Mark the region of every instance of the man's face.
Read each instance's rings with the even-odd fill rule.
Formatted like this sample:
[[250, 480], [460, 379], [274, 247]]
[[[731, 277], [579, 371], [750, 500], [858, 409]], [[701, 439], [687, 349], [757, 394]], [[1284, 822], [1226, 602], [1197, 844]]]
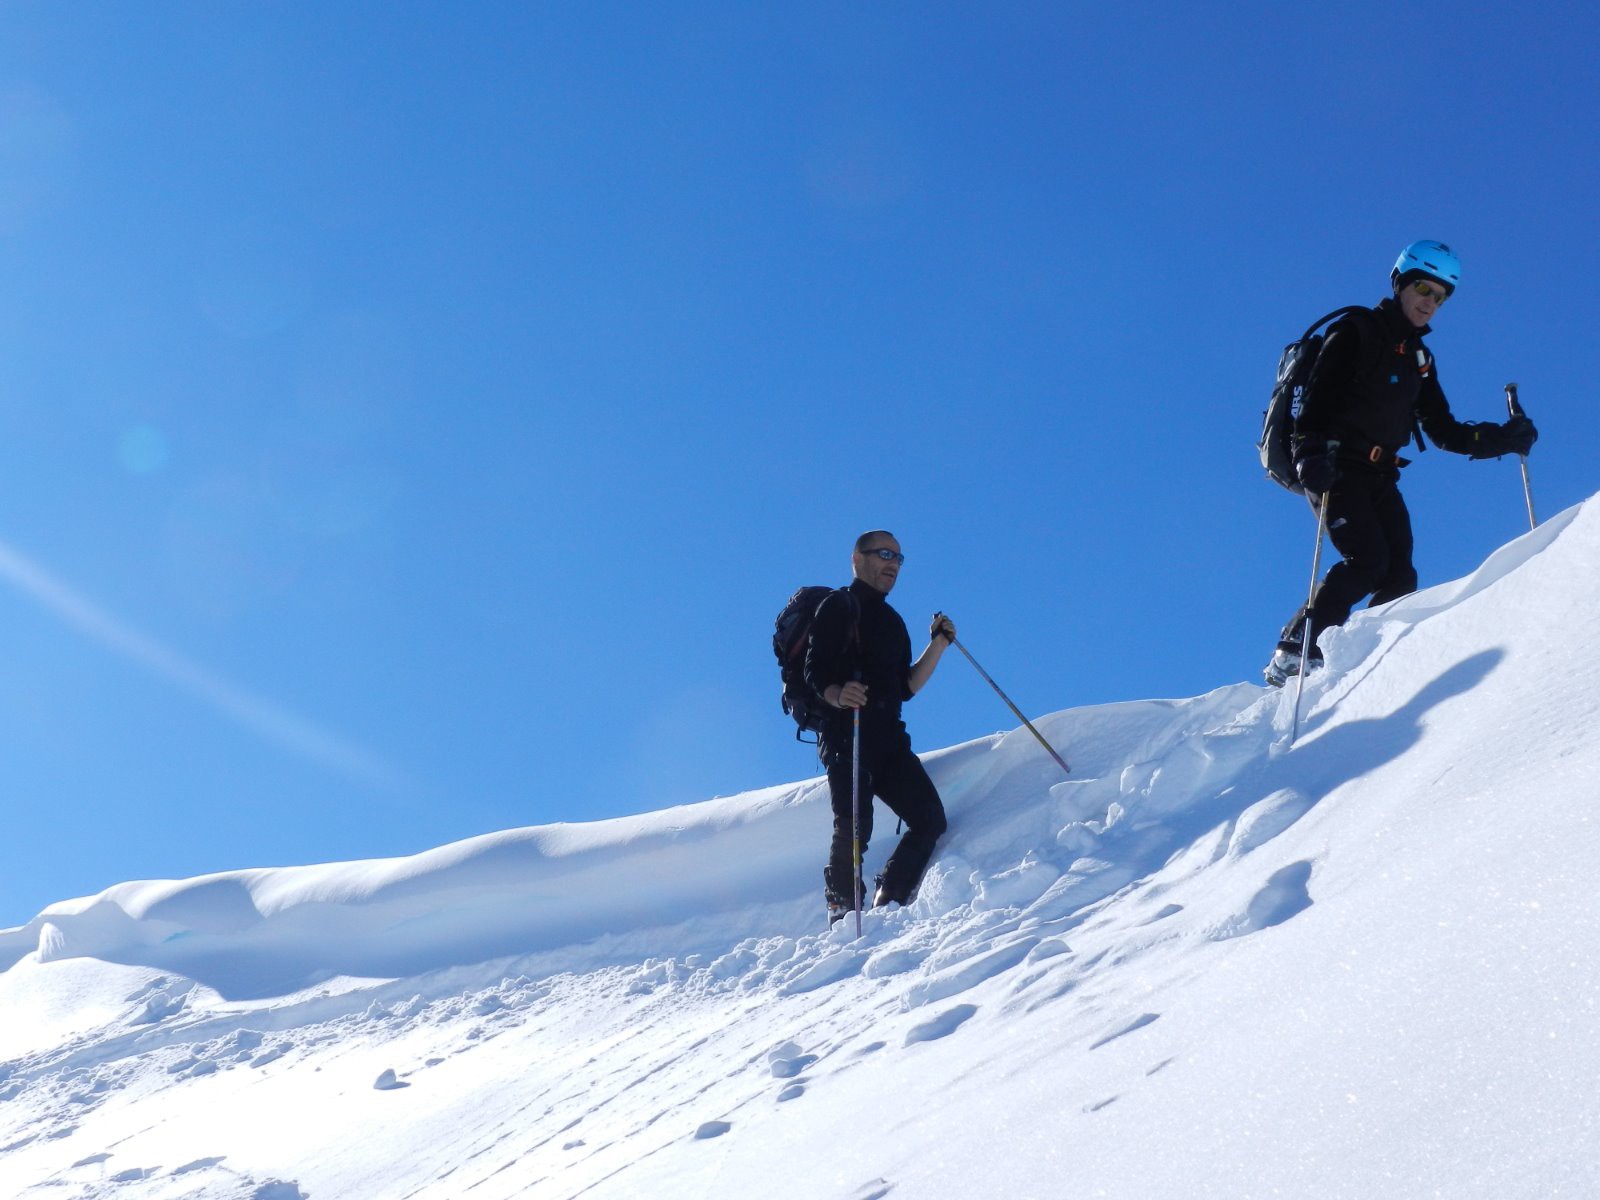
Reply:
[[[856, 578], [886, 595], [891, 591], [897, 579], [903, 560], [898, 542], [890, 537], [877, 537], [863, 550], [854, 552], [852, 556], [853, 572]], [[886, 560], [879, 551], [888, 551], [894, 556]]]
[[1407, 284], [1401, 291], [1399, 300], [1403, 313], [1417, 329], [1428, 324], [1449, 294], [1444, 286], [1431, 280], [1420, 279]]

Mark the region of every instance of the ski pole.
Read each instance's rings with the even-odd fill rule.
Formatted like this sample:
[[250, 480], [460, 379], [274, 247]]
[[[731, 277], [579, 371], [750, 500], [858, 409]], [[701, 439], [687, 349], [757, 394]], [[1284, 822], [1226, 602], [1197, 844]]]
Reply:
[[1046, 750], [1066, 774], [1071, 775], [1070, 768], [1067, 763], [995, 682], [962, 643], [952, 636], [950, 642], [962, 652], [982, 677], [1000, 697], [1010, 709]]
[[1319, 572], [1323, 538], [1326, 526], [1329, 492], [1324, 491], [1318, 509], [1318, 522], [1310, 585], [1305, 611], [1299, 671], [1297, 677], [1291, 732], [1289, 743], [1292, 746], [1297, 737], [1301, 701], [1311, 641], [1312, 619], [1312, 609]]
[[862, 932], [862, 920], [861, 911], [863, 903], [862, 856], [860, 837], [860, 708], [854, 708], [853, 713], [852, 764], [853, 879], [853, 896], [856, 936], [858, 940]]
[[[1519, 455], [1526, 503], [1531, 530], [1536, 528], [1536, 523], [1527, 463], [1527, 455]], [[1518, 399], [1517, 390], [1518, 386], [1514, 381], [1505, 385], [1505, 390], [1509, 413], [1512, 418], [1525, 416]]]

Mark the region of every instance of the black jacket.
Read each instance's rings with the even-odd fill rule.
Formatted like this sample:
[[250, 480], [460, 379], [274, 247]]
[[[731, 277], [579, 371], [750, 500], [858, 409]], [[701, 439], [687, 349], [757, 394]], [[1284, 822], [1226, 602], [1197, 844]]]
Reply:
[[[820, 696], [831, 686], [858, 678], [867, 685], [869, 702], [862, 713], [863, 745], [884, 749], [906, 738], [900, 716], [901, 704], [912, 697], [909, 682], [912, 659], [911, 639], [902, 618], [888, 603], [884, 594], [858, 580], [826, 597], [815, 614], [804, 665], [804, 680]], [[850, 710], [833, 710], [820, 736], [824, 759], [848, 748], [853, 726]]]
[[1296, 427], [1296, 446], [1338, 440], [1340, 460], [1346, 463], [1363, 463], [1375, 470], [1393, 471], [1404, 462], [1396, 458], [1419, 426], [1443, 450], [1470, 455], [1482, 453], [1479, 432], [1500, 429], [1499, 425], [1456, 421], [1439, 383], [1435, 363], [1422, 338], [1429, 328], [1415, 328], [1392, 297], [1371, 309], [1350, 313], [1332, 325], [1311, 376]]

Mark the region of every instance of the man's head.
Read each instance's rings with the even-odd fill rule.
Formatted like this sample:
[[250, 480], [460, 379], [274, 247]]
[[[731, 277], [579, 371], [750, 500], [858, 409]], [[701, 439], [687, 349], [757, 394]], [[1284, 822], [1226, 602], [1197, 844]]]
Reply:
[[855, 578], [886, 595], [891, 591], [897, 579], [904, 558], [895, 535], [883, 530], [874, 530], [862, 534], [856, 541], [852, 557], [852, 570]]
[[1412, 243], [1401, 252], [1390, 274], [1395, 296], [1408, 320], [1417, 327], [1425, 326], [1459, 283], [1460, 262], [1450, 247], [1440, 242], [1425, 240]]

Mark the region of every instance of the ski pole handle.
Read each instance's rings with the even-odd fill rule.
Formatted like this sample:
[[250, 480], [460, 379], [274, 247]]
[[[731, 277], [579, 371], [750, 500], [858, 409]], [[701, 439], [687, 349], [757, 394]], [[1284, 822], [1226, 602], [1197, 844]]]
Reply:
[[1505, 391], [1509, 415], [1513, 418], [1525, 415], [1518, 398], [1518, 385], [1514, 382], [1505, 384]]

